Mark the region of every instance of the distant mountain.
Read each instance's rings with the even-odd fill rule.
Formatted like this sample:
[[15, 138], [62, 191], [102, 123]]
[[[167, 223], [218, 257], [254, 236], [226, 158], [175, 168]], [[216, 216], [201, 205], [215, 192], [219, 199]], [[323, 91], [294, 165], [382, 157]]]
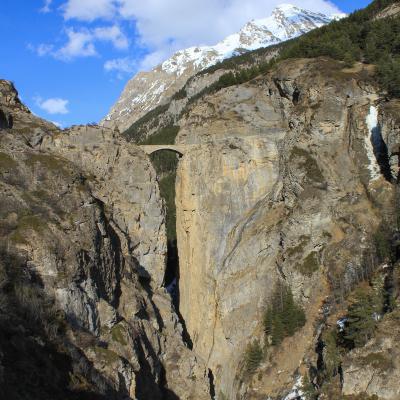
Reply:
[[108, 126], [116, 126], [122, 131], [126, 130], [139, 118], [157, 106], [165, 102], [184, 85], [188, 78], [196, 73], [232, 56], [248, 51], [273, 45], [296, 37], [329, 23], [333, 20], [343, 18], [344, 14], [327, 15], [304, 10], [290, 4], [282, 4], [274, 9], [269, 17], [250, 21], [237, 33], [232, 34], [214, 46], [193, 47], [179, 51], [170, 58], [149, 72], [141, 72], [129, 81], [119, 99], [101, 123]]

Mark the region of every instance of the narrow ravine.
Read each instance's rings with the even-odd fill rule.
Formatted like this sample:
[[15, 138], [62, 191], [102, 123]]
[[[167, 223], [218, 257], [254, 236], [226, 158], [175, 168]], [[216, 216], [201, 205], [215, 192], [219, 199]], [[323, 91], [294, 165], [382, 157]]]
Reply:
[[154, 153], [150, 156], [153, 165], [157, 173], [159, 180], [159, 186], [161, 197], [165, 200], [166, 214], [167, 248], [167, 255], [166, 268], [164, 280], [164, 286], [170, 294], [176, 312], [183, 328], [183, 332], [182, 337], [187, 346], [192, 349], [193, 345], [192, 341], [187, 331], [185, 323], [179, 310], [179, 258], [176, 229], [176, 215], [175, 194], [176, 173], [179, 161], [179, 155], [173, 151], [167, 150], [162, 150]]

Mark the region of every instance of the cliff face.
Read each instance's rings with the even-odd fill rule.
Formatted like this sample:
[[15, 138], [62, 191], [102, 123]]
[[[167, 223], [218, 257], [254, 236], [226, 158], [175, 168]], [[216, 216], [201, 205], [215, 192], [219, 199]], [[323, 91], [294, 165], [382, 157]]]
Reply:
[[[386, 118], [384, 108], [379, 105], [376, 89], [369, 84], [368, 71], [359, 65], [350, 70], [330, 59], [288, 61], [273, 72], [245, 84], [225, 89], [194, 104], [179, 122], [181, 128], [176, 143], [190, 145], [179, 166], [176, 188], [177, 226], [180, 267], [180, 309], [196, 351], [213, 371], [216, 390], [221, 398], [260, 398], [264, 396], [277, 396], [292, 387], [299, 367], [303, 369], [315, 347], [318, 334], [315, 329], [323, 317], [321, 309], [332, 295], [332, 282], [345, 287], [352, 287], [354, 270], [363, 267], [365, 253], [371, 245], [370, 240], [382, 219], [382, 210], [388, 208], [395, 189], [384, 177], [388, 162], [379, 157], [382, 125], [384, 137], [388, 144], [393, 175], [397, 173], [396, 163], [398, 140], [393, 121]], [[279, 280], [291, 287], [295, 299], [306, 310], [307, 323], [299, 332], [285, 341], [280, 349], [272, 348], [253, 380], [244, 378], [243, 364], [246, 346], [255, 339], [264, 340], [262, 319]]]
[[209, 385], [205, 367], [183, 342], [181, 325], [171, 303], [170, 296], [162, 286], [165, 268], [166, 243], [164, 213], [154, 170], [145, 154], [135, 146], [126, 144], [109, 130], [93, 127], [77, 127], [67, 131], [59, 131], [52, 125], [33, 116], [19, 101], [16, 92], [9, 82], [1, 81], [0, 109], [8, 121], [13, 120], [0, 134], [1, 204], [1, 288], [0, 371], [1, 389], [7, 398], [70, 398], [209, 399]]

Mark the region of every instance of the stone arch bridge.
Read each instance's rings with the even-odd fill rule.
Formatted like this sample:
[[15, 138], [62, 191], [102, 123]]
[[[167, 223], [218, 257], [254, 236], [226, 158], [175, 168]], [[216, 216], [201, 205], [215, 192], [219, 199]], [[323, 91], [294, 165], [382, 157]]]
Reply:
[[183, 145], [141, 145], [140, 147], [146, 154], [150, 155], [158, 151], [165, 150], [167, 150], [172, 151], [176, 153], [181, 157], [185, 154], [185, 151], [187, 146]]

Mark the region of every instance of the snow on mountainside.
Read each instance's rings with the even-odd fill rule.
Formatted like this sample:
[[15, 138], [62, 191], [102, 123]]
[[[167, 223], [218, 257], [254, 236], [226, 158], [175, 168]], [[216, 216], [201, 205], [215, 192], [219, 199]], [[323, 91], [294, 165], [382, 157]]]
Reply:
[[343, 18], [344, 14], [326, 15], [305, 10], [289, 4], [282, 4], [274, 9], [269, 17], [250, 21], [237, 33], [232, 34], [214, 46], [193, 47], [179, 51], [170, 58], [149, 72], [141, 72], [128, 82], [120, 98], [105, 118], [101, 123], [110, 126], [117, 126], [122, 132], [128, 128], [143, 115], [157, 106], [164, 103], [183, 86], [189, 77], [202, 70], [234, 55], [264, 47], [270, 46], [301, 35], [311, 30], [324, 25], [335, 19]]

